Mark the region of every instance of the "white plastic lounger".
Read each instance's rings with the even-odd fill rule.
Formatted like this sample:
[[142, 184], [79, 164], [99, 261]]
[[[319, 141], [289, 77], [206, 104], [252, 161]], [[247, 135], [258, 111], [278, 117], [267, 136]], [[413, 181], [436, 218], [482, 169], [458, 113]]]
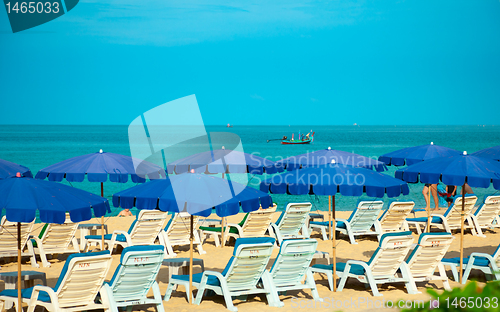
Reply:
[[[60, 312], [70, 312], [100, 309], [109, 310], [109, 305], [103, 304], [95, 303], [95, 299], [111, 265], [112, 259], [109, 251], [103, 251], [91, 253], [73, 254], [68, 257], [64, 265], [57, 282], [54, 288], [38, 285], [22, 290], [22, 301], [29, 304], [27, 312], [34, 312], [35, 306], [41, 306], [49, 311]], [[17, 289], [9, 289], [0, 292], [0, 301], [8, 301], [13, 303], [16, 307], [17, 311], [21, 310], [18, 306]]]
[[[355, 209], [347, 220], [343, 219], [336, 219], [336, 226], [335, 230], [341, 233], [349, 236], [351, 244], [358, 244], [355, 240], [355, 236], [366, 235], [374, 235], [381, 236], [380, 228], [374, 227], [378, 217], [383, 207], [383, 201], [360, 201], [357, 208]], [[326, 233], [328, 229], [328, 221], [326, 222], [310, 222], [310, 232], [314, 229], [318, 229], [322, 232], [323, 240], [329, 240]]]
[[415, 205], [414, 201], [404, 202], [393, 201], [390, 204], [388, 209], [384, 211], [382, 215], [379, 219], [374, 225], [381, 234], [379, 235], [379, 239], [382, 234], [391, 232], [395, 232], [408, 231], [408, 225], [406, 219], [413, 209]]
[[270, 233], [270, 236], [275, 236], [279, 245], [281, 245], [282, 240], [289, 238], [309, 238], [309, 233], [308, 229], [306, 225], [308, 218], [309, 213], [312, 207], [312, 203], [288, 203], [286, 208], [281, 214], [276, 223], [271, 223], [271, 229], [273, 233]]
[[[193, 284], [198, 290], [194, 303], [198, 305], [201, 303], [205, 290], [212, 290], [218, 295], [224, 296], [227, 309], [234, 312], [238, 310], [232, 303], [232, 297], [254, 294], [264, 294], [266, 295], [269, 306], [280, 307], [284, 305], [280, 300], [269, 273], [266, 268], [273, 250], [275, 238], [261, 237], [263, 238], [237, 238], [232, 256], [222, 273], [211, 271], [206, 271], [193, 275]], [[186, 294], [190, 294], [189, 285], [189, 275], [173, 275], [170, 279], [164, 299], [165, 301], [169, 300], [173, 290], [179, 285], [183, 285], [186, 290]]]
[[[418, 242], [415, 248], [410, 254], [406, 262], [408, 265], [411, 275], [415, 282], [424, 282], [434, 280], [439, 280], [443, 282], [443, 285], [446, 290], [451, 290], [447, 276], [442, 262], [441, 261], [448, 250], [453, 240], [454, 239], [450, 233], [444, 232], [439, 233], [425, 233], [420, 235]], [[436, 267], [439, 275], [435, 275]]]
[[[32, 263], [36, 263], [36, 255], [39, 255], [44, 267], [49, 267], [51, 266], [47, 259], [47, 255], [71, 253], [79, 253], [80, 251], [78, 243], [75, 235], [78, 228], [78, 223], [73, 223], [70, 218], [69, 213], [67, 213], [65, 223], [59, 224], [49, 223], [45, 225], [40, 234], [39, 237], [35, 237], [27, 243], [32, 246], [34, 252], [31, 259]], [[36, 267], [39, 267], [37, 263]]]
[[[461, 226], [462, 196], [457, 196], [454, 201], [454, 202], [446, 211], [443, 215], [439, 214], [431, 214], [431, 222], [430, 227], [434, 226], [449, 233], [453, 230], [460, 230]], [[464, 229], [471, 229], [473, 235], [477, 235], [475, 229], [470, 213], [472, 210], [477, 200], [477, 196], [465, 196], [465, 205], [464, 209], [465, 219]], [[408, 218], [406, 219], [409, 225], [415, 225], [418, 234], [422, 233], [420, 226], [422, 225], [426, 228], [428, 219], [427, 217], [423, 217], [419, 218]]]
[[[462, 280], [462, 284], [465, 284], [469, 276], [472, 269], [478, 269], [485, 273], [487, 279], [493, 279], [500, 280], [500, 244], [492, 255], [484, 253], [474, 252], [468, 257], [463, 259], [464, 269]], [[457, 268], [459, 268], [460, 258], [456, 257], [457, 258], [448, 258], [442, 260], [443, 264], [450, 267], [453, 274], [454, 280], [458, 282], [459, 280], [458, 272]]]
[[[100, 290], [101, 301], [106, 304], [109, 304], [111, 312], [118, 312], [118, 309], [126, 307], [129, 312], [135, 305], [152, 304], [156, 306], [158, 312], [164, 312], [160, 290], [156, 279], [164, 257], [164, 248], [159, 245], [152, 245], [150, 246], [133, 246], [124, 248], [120, 259], [120, 263], [116, 269], [112, 279], [104, 284]], [[148, 300], [147, 295], [152, 288], [154, 298]]]
[[[124, 247], [140, 245], [153, 245], [156, 239], [159, 238], [161, 245], [165, 246], [164, 241], [164, 237], [161, 233], [168, 213], [157, 210], [141, 210], [136, 219], [131, 225], [127, 232], [124, 231], [116, 230], [111, 234], [106, 234], [104, 238], [107, 245], [107, 249], [112, 250], [114, 249], [115, 245], [120, 245]], [[87, 250], [90, 242], [101, 243], [101, 235], [89, 235], [85, 237], [88, 241]]]
[[491, 229], [495, 228], [500, 227], [500, 219], [499, 215], [500, 211], [500, 195], [494, 195], [486, 197], [485, 202], [471, 215], [471, 217], [479, 237], [486, 237], [481, 230], [485, 229]]
[[[0, 227], [0, 258], [17, 257], [18, 244], [17, 229], [17, 222], [13, 222], [7, 221], [4, 215], [1, 220]], [[29, 239], [30, 235], [33, 230], [35, 219], [29, 223], [21, 223], [21, 246], [22, 256], [32, 256], [33, 252], [32, 245], [28, 244]], [[31, 265], [34, 267], [38, 267], [36, 261], [31, 260]], [[29, 250], [26, 253], [26, 247]]]
[[[405, 232], [396, 232], [383, 234], [378, 247], [368, 262], [353, 260], [349, 260], [345, 263], [336, 263], [336, 272], [340, 279], [339, 285], [337, 290], [342, 291], [348, 278], [352, 277], [363, 283], [370, 285], [372, 292], [374, 296], [383, 296], [378, 292], [377, 284], [396, 283], [401, 282], [405, 283], [408, 294], [415, 294], [419, 293], [413, 280], [407, 264], [404, 260], [408, 253], [413, 242], [411, 231]], [[315, 273], [327, 274], [330, 290], [333, 290], [333, 265], [320, 265], [312, 265], [311, 270]]]
[[[228, 223], [224, 230], [225, 230], [224, 238], [225, 238], [226, 243], [229, 237], [239, 238], [242, 237], [263, 237], [269, 228], [272, 221], [272, 217], [276, 210], [276, 205], [275, 205], [266, 209], [259, 208], [261, 209], [247, 213], [241, 222], [237, 224]], [[219, 238], [221, 235], [221, 227], [205, 227], [201, 226], [199, 227], [202, 239], [204, 241], [208, 235], [212, 235], [214, 238], [216, 246], [219, 246]]]
[[[186, 245], [190, 245], [190, 219], [191, 215], [185, 212], [181, 212], [173, 215], [162, 232], [164, 239], [166, 252], [165, 257], [170, 258], [176, 257], [177, 255], [173, 250], [174, 246]], [[193, 244], [198, 245], [198, 251], [200, 255], [206, 253], [202, 247], [202, 243], [199, 236], [198, 231], [193, 232], [194, 239]], [[196, 229], [198, 221], [200, 217], [198, 216], [193, 216], [193, 228]]]
[[296, 290], [311, 289], [313, 300], [322, 301], [318, 293], [310, 265], [316, 250], [318, 243], [315, 239], [289, 239], [282, 242], [279, 253], [270, 270], [270, 274], [277, 291], [280, 292], [290, 290]]

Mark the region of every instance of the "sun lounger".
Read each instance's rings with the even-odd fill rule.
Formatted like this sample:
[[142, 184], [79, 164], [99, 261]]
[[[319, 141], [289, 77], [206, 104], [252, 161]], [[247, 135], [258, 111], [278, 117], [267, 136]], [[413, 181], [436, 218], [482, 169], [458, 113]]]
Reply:
[[[462, 280], [462, 284], [465, 284], [469, 276], [472, 269], [478, 269], [485, 273], [487, 278], [493, 277], [497, 280], [500, 280], [500, 244], [492, 255], [484, 253], [474, 252], [468, 257], [463, 259], [464, 269]], [[455, 281], [459, 281], [458, 271], [457, 269], [460, 265], [460, 257], [454, 258], [447, 258], [442, 260], [443, 264], [450, 267]]]
[[282, 241], [279, 253], [270, 270], [270, 274], [277, 292], [282, 292], [290, 290], [297, 290], [310, 289], [314, 300], [319, 301], [323, 301], [319, 296], [310, 266], [312, 260], [316, 250], [318, 243], [315, 239], [289, 239]]
[[286, 208], [281, 214], [276, 223], [271, 223], [271, 228], [273, 233], [270, 233], [271, 236], [275, 236], [279, 245], [281, 245], [282, 240], [289, 238], [309, 238], [309, 234], [308, 229], [306, 225], [309, 213], [311, 209], [312, 205], [311, 203], [288, 203]]
[[[374, 227], [374, 224], [379, 221], [377, 219], [383, 207], [383, 201], [360, 201], [357, 208], [353, 211], [351, 215], [347, 220], [343, 219], [336, 219], [336, 231], [340, 231], [340, 233], [348, 235], [350, 240], [351, 244], [358, 244], [355, 240], [355, 236], [366, 235], [375, 235], [380, 236], [380, 230]], [[323, 235], [323, 240], [327, 240], [328, 238], [326, 233], [328, 229], [328, 222], [310, 222], [310, 232], [314, 229], [319, 229]]]
[[[22, 301], [28, 304], [28, 312], [34, 312], [35, 306], [41, 306], [49, 311], [60, 312], [66, 312], [82, 311], [100, 309], [109, 310], [109, 305], [102, 303], [96, 303], [95, 299], [111, 265], [112, 258], [109, 251], [100, 251], [102, 252], [72, 254], [68, 257], [59, 276], [59, 278], [54, 288], [38, 285], [22, 290]], [[0, 292], [0, 301], [7, 301], [11, 302], [15, 305], [18, 312], [18, 293], [17, 289], [8, 289]]]
[[[236, 312], [237, 308], [232, 304], [232, 297], [254, 294], [265, 294], [269, 305], [277, 307], [284, 305], [279, 300], [277, 293], [269, 273], [266, 268], [273, 250], [275, 239], [273, 238], [261, 237], [263, 238], [238, 238], [236, 241], [233, 254], [222, 273], [211, 271], [206, 271], [193, 275], [193, 284], [198, 290], [194, 303], [198, 305], [201, 303], [205, 290], [212, 290], [218, 295], [224, 296], [227, 309], [231, 311]], [[186, 294], [190, 294], [189, 285], [189, 275], [173, 275], [170, 279], [164, 299], [165, 301], [169, 300], [173, 290], [179, 285], [183, 285], [186, 290]]]
[[[160, 290], [156, 279], [164, 257], [164, 248], [159, 245], [152, 245], [148, 246], [133, 246], [124, 248], [120, 258], [120, 263], [116, 269], [112, 279], [104, 284], [100, 290], [101, 301], [109, 305], [111, 312], [118, 312], [118, 308], [126, 308], [129, 312], [135, 305], [152, 304], [156, 306], [158, 312], [164, 312]], [[152, 289], [154, 298], [150, 299], [146, 297], [151, 288]]]
[[[439, 229], [442, 229], [449, 233], [453, 230], [461, 229], [461, 226], [462, 196], [457, 196], [454, 201], [454, 202], [446, 211], [443, 215], [439, 214], [431, 214], [431, 229], [433, 225]], [[477, 196], [465, 196], [464, 218], [467, 222], [464, 225], [464, 229], [471, 229], [473, 235], [477, 235], [471, 218], [470, 213], [474, 206], [477, 200]], [[428, 217], [422, 217], [420, 218], [407, 218], [407, 224], [415, 226], [418, 234], [422, 234], [421, 225], [425, 228], [427, 225]]]
[[[442, 280], [445, 290], [451, 290], [443, 264], [441, 261], [443, 257], [446, 253], [454, 239], [450, 233], [443, 232], [441, 233], [425, 233], [420, 235], [417, 245], [411, 253], [406, 261], [407, 264], [412, 277], [415, 282], [424, 282], [434, 280]], [[434, 275], [436, 268], [438, 269], [438, 275]]]
[[50, 264], [47, 260], [47, 255], [57, 254], [76, 253], [80, 252], [79, 246], [75, 235], [78, 228], [78, 223], [72, 223], [68, 212], [66, 215], [66, 220], [64, 224], [57, 224], [49, 223], [44, 226], [39, 236], [28, 241], [28, 245], [32, 245], [33, 253], [31, 261], [36, 264], [36, 255], [39, 255], [44, 267], [50, 267]]
[[[107, 234], [104, 236], [105, 242], [109, 250], [113, 250], [116, 244], [124, 247], [140, 245], [153, 245], [156, 239], [159, 238], [161, 244], [165, 246], [164, 241], [164, 237], [161, 233], [168, 213], [157, 210], [141, 210], [136, 219], [131, 225], [127, 232], [118, 230], [115, 231], [111, 234]], [[89, 243], [93, 242], [101, 244], [101, 235], [89, 235], [85, 237]], [[87, 244], [88, 249], [89, 244]]]
[[[191, 215], [187, 213], [181, 212], [173, 215], [162, 232], [164, 239], [166, 251], [165, 257], [168, 258], [176, 257], [177, 255], [173, 250], [173, 246], [186, 245], [190, 245], [190, 221]], [[194, 239], [193, 244], [197, 245], [198, 251], [200, 255], [206, 253], [202, 247], [202, 243], [199, 236], [198, 232], [196, 229], [198, 221], [200, 217], [198, 216], [193, 216], [193, 233]]]
[[401, 202], [395, 201], [390, 203], [389, 208], [383, 212], [382, 216], [379, 219], [374, 225], [381, 234], [379, 234], [379, 239], [382, 234], [391, 232], [395, 232], [408, 231], [408, 225], [406, 219], [413, 209], [415, 205], [415, 203], [411, 201], [407, 202]]
[[[247, 213], [241, 222], [237, 224], [228, 223], [225, 229], [224, 238], [226, 242], [229, 237], [239, 238], [242, 237], [263, 237], [270, 226], [274, 212], [276, 211], [276, 205], [273, 206], [266, 209], [259, 208], [261, 209]], [[216, 246], [219, 246], [219, 238], [221, 235], [221, 227], [206, 227], [200, 226], [200, 235], [203, 241], [206, 239], [206, 236], [210, 235], [214, 237]]]
[[[336, 273], [340, 278], [339, 286], [337, 290], [342, 291], [348, 278], [352, 277], [361, 282], [369, 285], [374, 296], [383, 296], [378, 292], [377, 284], [397, 283], [400, 282], [404, 283], [409, 294], [415, 294], [419, 293], [411, 276], [408, 265], [404, 260], [408, 253], [413, 242], [411, 231], [405, 232], [396, 232], [383, 234], [380, 240], [379, 245], [368, 262], [353, 260], [349, 260], [345, 263], [336, 263]], [[318, 265], [312, 265], [311, 270], [315, 273], [327, 274], [330, 290], [333, 290], [333, 265]]]
[[[13, 222], [7, 221], [5, 216], [3, 216], [0, 223], [0, 258], [17, 257], [18, 244], [17, 229], [17, 222]], [[31, 223], [21, 223], [21, 246], [22, 256], [32, 256], [33, 254], [32, 246], [28, 244], [29, 239], [30, 235], [33, 230], [35, 219]], [[38, 264], [32, 260], [30, 264], [34, 267], [38, 267]], [[25, 250], [28, 249], [28, 252]]]
[[500, 211], [500, 195], [494, 195], [486, 197], [485, 201], [475, 212], [471, 214], [471, 217], [478, 235], [482, 237], [486, 237], [481, 230], [486, 229], [491, 229], [495, 228], [500, 227], [500, 219], [499, 215]]

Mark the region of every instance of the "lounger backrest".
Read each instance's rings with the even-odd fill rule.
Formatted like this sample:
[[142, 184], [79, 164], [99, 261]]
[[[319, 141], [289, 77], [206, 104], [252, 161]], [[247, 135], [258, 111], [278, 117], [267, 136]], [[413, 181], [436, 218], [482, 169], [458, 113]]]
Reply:
[[383, 207], [383, 201], [360, 201], [357, 208], [353, 213], [348, 220], [350, 224], [351, 228], [353, 232], [361, 231], [362, 232], [370, 230], [374, 223], [377, 219]]
[[112, 260], [109, 250], [100, 252], [80, 254], [73, 254], [69, 256], [61, 272], [60, 277], [54, 289], [56, 293], [60, 307], [75, 307], [88, 305], [93, 303], [99, 290], [102, 285], [110, 267]]
[[286, 236], [294, 236], [298, 234], [302, 227], [305, 223], [308, 217], [310, 211], [312, 207], [312, 203], [289, 203], [276, 223], [280, 229], [281, 235]]
[[268, 263], [274, 247], [274, 238], [261, 237], [259, 238], [238, 238], [236, 241], [232, 257], [222, 274], [226, 279], [229, 290], [234, 290], [251, 289], [255, 287], [261, 278], [264, 271]]
[[417, 245], [406, 261], [408, 264], [413, 277], [424, 277], [431, 276], [434, 272], [437, 266], [448, 250], [454, 238], [451, 233], [442, 232], [444, 233], [427, 233], [421, 234]]
[[162, 263], [164, 256], [164, 250], [163, 246], [157, 245], [151, 245], [149, 246], [132, 246], [124, 248], [120, 259], [120, 263], [115, 272], [113, 277], [109, 283], [115, 300], [118, 301], [132, 301], [146, 298], [148, 292], [155, 281]]
[[[5, 216], [3, 216], [0, 226], [0, 256], [4, 256], [17, 255], [17, 250], [18, 246], [17, 239], [17, 222], [13, 222], [7, 221]], [[21, 223], [21, 251], [25, 247], [31, 233], [33, 229], [35, 220], [31, 221], [33, 222], [27, 223]]]
[[[462, 201], [462, 197], [460, 196], [455, 199], [453, 204], [448, 209], [444, 214], [444, 216], [447, 220], [448, 224], [451, 228], [460, 228], [461, 221]], [[464, 218], [468, 216], [474, 207], [477, 200], [477, 196], [465, 196], [464, 214]]]
[[[176, 213], [169, 222], [166, 227], [165, 230], [171, 244], [182, 243], [180, 244], [189, 243], [190, 231], [190, 219], [191, 215], [182, 211], [181, 213]], [[198, 216], [193, 216], [193, 228], [196, 229], [198, 221], [200, 217]]]
[[273, 206], [266, 209], [261, 208], [255, 211], [250, 212], [243, 225], [242, 228], [245, 237], [263, 237], [270, 224], [272, 220], [273, 215], [276, 210], [276, 205]]
[[290, 286], [299, 284], [303, 281], [306, 271], [309, 267], [315, 253], [318, 243], [315, 239], [292, 239], [290, 240], [284, 240], [280, 247], [280, 251], [270, 271], [271, 275], [276, 286]]
[[492, 196], [488, 196], [485, 200], [484, 204], [479, 207], [474, 214], [477, 218], [479, 225], [486, 226], [491, 225], [494, 219], [499, 215], [500, 211], [500, 195], [496, 195]]
[[387, 232], [400, 231], [403, 223], [407, 217], [413, 209], [415, 204], [412, 200], [408, 202], [392, 202], [389, 207], [384, 213], [380, 219], [380, 224], [384, 233]]
[[64, 249], [68, 247], [72, 241], [78, 228], [78, 223], [74, 223], [71, 221], [69, 213], [66, 213], [66, 218], [65, 223], [61, 224], [49, 223], [43, 234], [41, 239], [44, 246], [44, 248], [59, 248]]
[[399, 268], [401, 264], [404, 260], [408, 253], [413, 241], [412, 233], [408, 231], [406, 232], [394, 232], [385, 234], [380, 238], [379, 246], [375, 251], [368, 263], [374, 276], [379, 277], [388, 276], [393, 276]]
[[133, 225], [129, 231], [133, 245], [149, 245], [154, 244], [155, 239], [157, 238], [160, 232], [163, 228], [168, 213], [156, 210], [141, 210], [138, 216], [137, 220], [135, 220]]

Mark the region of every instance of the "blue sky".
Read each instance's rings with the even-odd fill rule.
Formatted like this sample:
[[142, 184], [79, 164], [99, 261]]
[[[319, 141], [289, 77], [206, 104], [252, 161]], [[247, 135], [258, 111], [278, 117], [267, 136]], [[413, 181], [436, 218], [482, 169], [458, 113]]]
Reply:
[[104, 2], [82, 0], [75, 8], [62, 17], [32, 29], [12, 34], [5, 10], [0, 9], [0, 124], [128, 124], [140, 114], [163, 103], [192, 94], [196, 95], [205, 124], [253, 124], [266, 125], [297, 124], [340, 125], [357, 123], [381, 125], [386, 124], [499, 124], [500, 98], [500, 0], [468, 1], [250, 1], [150, 1], [112, 0]]

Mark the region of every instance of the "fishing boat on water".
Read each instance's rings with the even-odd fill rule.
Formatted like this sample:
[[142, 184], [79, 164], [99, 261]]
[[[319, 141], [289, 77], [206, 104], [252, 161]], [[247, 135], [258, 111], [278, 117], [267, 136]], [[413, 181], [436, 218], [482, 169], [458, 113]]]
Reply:
[[281, 141], [281, 144], [289, 145], [298, 144], [309, 144], [314, 141], [314, 136], [315, 132], [312, 132], [312, 129], [311, 132], [304, 135], [304, 134], [301, 135], [299, 131], [299, 134], [298, 139], [295, 139], [293, 133], [291, 139], [288, 139], [287, 136], [283, 136], [283, 138], [281, 139], [275, 139], [267, 140], [267, 142], [279, 140]]

